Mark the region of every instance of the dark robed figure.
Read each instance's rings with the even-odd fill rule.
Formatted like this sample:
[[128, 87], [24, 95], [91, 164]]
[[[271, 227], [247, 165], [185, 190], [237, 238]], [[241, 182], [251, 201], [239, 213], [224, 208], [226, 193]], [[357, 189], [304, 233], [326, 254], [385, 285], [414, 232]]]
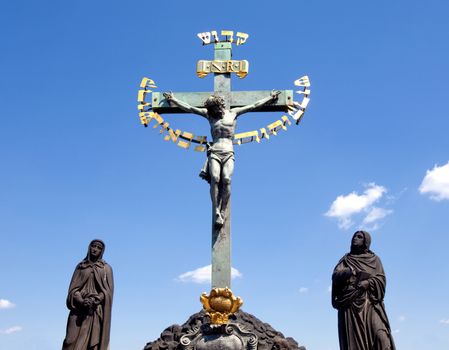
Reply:
[[352, 239], [351, 251], [340, 260], [334, 270], [332, 277], [332, 306], [338, 310], [338, 323], [340, 350], [391, 350], [395, 349], [390, 327], [383, 302], [385, 293], [386, 281], [384, 270], [380, 259], [369, 249], [371, 241], [370, 233], [363, 231], [356, 231]]
[[63, 344], [62, 350], [109, 350], [109, 345], [111, 318], [111, 312], [113, 292], [113, 276], [111, 267], [102, 259], [105, 248], [105, 244], [100, 240], [93, 240], [89, 245], [88, 252], [86, 258], [78, 264], [74, 272], [69, 288], [67, 299], [67, 306], [70, 311], [68, 319], [66, 337]]

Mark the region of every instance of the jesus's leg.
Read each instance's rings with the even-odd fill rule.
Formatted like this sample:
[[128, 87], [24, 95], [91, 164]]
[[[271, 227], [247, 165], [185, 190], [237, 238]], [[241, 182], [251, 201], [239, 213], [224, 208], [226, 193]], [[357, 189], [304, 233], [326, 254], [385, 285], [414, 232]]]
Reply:
[[222, 190], [221, 195], [221, 214], [224, 220], [225, 217], [231, 192], [231, 179], [234, 169], [234, 159], [230, 157], [225, 163], [222, 168], [221, 181]]
[[220, 214], [221, 203], [219, 193], [219, 186], [220, 180], [221, 166], [219, 162], [215, 159], [209, 157], [209, 171], [211, 179], [210, 186], [210, 193], [213, 207], [215, 210], [215, 224], [219, 226], [223, 225], [223, 220]]

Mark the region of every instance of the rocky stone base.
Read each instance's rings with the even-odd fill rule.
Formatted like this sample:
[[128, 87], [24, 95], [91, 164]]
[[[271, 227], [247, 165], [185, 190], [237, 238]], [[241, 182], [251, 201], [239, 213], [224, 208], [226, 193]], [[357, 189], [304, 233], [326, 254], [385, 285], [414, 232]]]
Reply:
[[[246, 330], [256, 335], [258, 339], [257, 350], [306, 350], [304, 346], [299, 346], [297, 342], [291, 337], [285, 337], [282, 333], [275, 330], [268, 324], [263, 322], [252, 315], [241, 311], [230, 317], [230, 322], [244, 326]], [[180, 340], [182, 336], [193, 332], [202, 326], [210, 323], [209, 317], [203, 311], [194, 314], [182, 325], [173, 325], [165, 329], [157, 340], [147, 343], [143, 350], [183, 350]]]

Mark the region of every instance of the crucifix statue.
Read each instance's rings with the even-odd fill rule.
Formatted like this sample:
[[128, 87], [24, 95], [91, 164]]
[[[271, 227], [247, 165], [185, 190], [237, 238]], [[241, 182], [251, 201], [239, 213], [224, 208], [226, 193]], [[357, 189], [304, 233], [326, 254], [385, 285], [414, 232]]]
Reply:
[[[178, 146], [189, 149], [191, 142], [199, 144], [194, 150], [207, 152], [207, 160], [199, 176], [210, 182], [210, 192], [212, 204], [212, 290], [209, 297], [202, 296], [203, 305], [210, 314], [216, 312], [215, 320], [219, 323], [227, 322], [226, 312], [208, 310], [209, 299], [213, 297], [230, 300], [234, 313], [242, 301], [230, 293], [231, 280], [231, 179], [234, 168], [234, 145], [268, 138], [281, 129], [286, 130], [286, 124], [292, 124], [287, 115], [267, 126], [268, 131], [264, 128], [254, 131], [236, 134], [236, 121], [239, 116], [248, 112], [274, 112], [278, 111], [287, 112], [298, 124], [302, 117], [309, 101], [310, 83], [306, 75], [295, 81], [295, 85], [303, 87], [303, 91], [296, 91], [303, 96], [302, 104], [293, 100], [293, 90], [231, 91], [231, 74], [234, 73], [242, 79], [248, 74], [248, 62], [232, 60], [232, 43], [240, 45], [247, 41], [248, 34], [238, 32], [234, 41], [233, 31], [221, 31], [226, 40], [220, 40], [216, 31], [198, 34], [204, 45], [214, 44], [214, 61], [199, 60], [197, 64], [197, 74], [201, 79], [210, 73], [214, 73], [214, 92], [154, 92], [147, 88], [155, 88], [154, 81], [148, 78], [142, 80], [138, 98], [141, 122], [147, 127], [151, 120], [156, 120], [155, 128], [161, 126], [161, 132], [168, 131], [164, 139], [178, 142]], [[196, 138], [193, 134], [172, 129], [159, 114], [176, 114], [179, 113], [192, 113], [205, 117], [210, 125], [212, 142], [207, 143], [206, 137], [202, 136]], [[151, 102], [145, 101], [145, 96], [151, 92]]]
[[207, 154], [208, 158], [200, 174], [201, 177], [210, 183], [210, 193], [213, 207], [215, 227], [220, 228], [226, 219], [227, 206], [231, 193], [231, 179], [234, 168], [234, 152], [233, 143], [235, 132], [237, 118], [242, 114], [256, 110], [256, 109], [277, 99], [281, 91], [273, 91], [270, 96], [266, 97], [246, 106], [227, 109], [224, 98], [219, 94], [215, 94], [208, 97], [204, 104], [204, 108], [200, 108], [192, 106], [185, 102], [178, 99], [171, 93], [165, 93], [163, 94], [166, 99], [186, 112], [200, 115], [206, 118], [210, 124], [213, 143], [208, 144]]

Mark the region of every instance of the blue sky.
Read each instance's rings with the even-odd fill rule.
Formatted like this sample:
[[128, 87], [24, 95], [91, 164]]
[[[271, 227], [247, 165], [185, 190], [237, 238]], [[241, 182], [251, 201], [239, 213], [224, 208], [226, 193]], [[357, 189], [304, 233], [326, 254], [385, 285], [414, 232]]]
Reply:
[[[385, 303], [398, 349], [447, 349], [449, 345], [449, 267], [447, 249], [449, 242], [449, 86], [448, 1], [256, 1], [215, 3], [203, 1], [173, 1], [169, 5], [148, 1], [44, 1], [38, 2], [17, 0], [0, 3], [1, 54], [0, 203], [0, 349], [60, 350], [68, 313], [65, 307], [66, 292], [74, 267], [85, 255], [89, 240], [99, 237], [107, 243], [105, 258], [114, 269], [116, 288], [114, 297], [111, 350], [141, 349], [147, 341], [155, 340], [166, 326], [183, 323], [189, 315], [200, 310], [199, 295], [210, 288], [195, 271], [210, 264], [210, 203], [207, 185], [197, 177], [205, 155], [164, 142], [156, 130], [140, 126], [135, 100], [142, 76], [154, 78], [160, 91], [207, 91], [213, 88], [212, 76], [200, 79], [195, 76], [196, 60], [212, 58], [212, 47], [202, 47], [196, 33], [212, 30], [231, 30], [249, 33], [247, 44], [234, 49], [234, 58], [250, 61], [250, 72], [244, 80], [233, 79], [233, 90], [294, 89], [293, 80], [308, 74], [312, 92], [308, 110], [300, 125], [258, 144], [244, 145], [236, 149], [236, 170], [233, 178], [232, 257], [236, 275], [232, 290], [244, 299], [243, 308], [310, 349], [338, 350], [337, 316], [330, 304], [330, 276], [337, 261], [348, 249], [353, 231], [363, 227], [373, 234], [372, 250], [382, 258], [388, 281]], [[169, 117], [178, 128], [206, 135], [209, 125], [196, 116], [178, 115]], [[239, 131], [259, 128], [281, 117], [277, 113], [247, 114], [239, 120]]]

